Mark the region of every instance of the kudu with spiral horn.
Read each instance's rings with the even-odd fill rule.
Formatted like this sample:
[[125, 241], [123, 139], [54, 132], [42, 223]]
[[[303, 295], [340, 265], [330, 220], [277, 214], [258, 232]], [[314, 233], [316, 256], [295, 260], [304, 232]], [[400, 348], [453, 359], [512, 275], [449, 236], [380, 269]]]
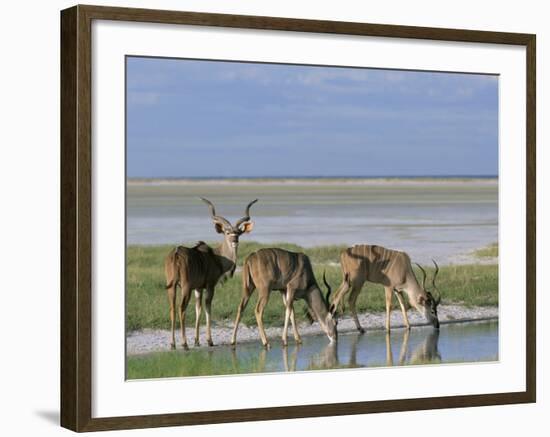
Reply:
[[[441, 294], [439, 290], [436, 285], [436, 278], [439, 272], [439, 267], [435, 260], [431, 259], [435, 267], [435, 271], [432, 280], [432, 288], [430, 292], [426, 287], [426, 280], [427, 276], [426, 272], [423, 267], [419, 263], [415, 263], [421, 271], [423, 275], [422, 284], [422, 289], [426, 292], [427, 298], [427, 303], [430, 308], [430, 311], [433, 317], [437, 318], [437, 308], [441, 301]], [[437, 293], [437, 298], [434, 298], [432, 291]]]
[[196, 312], [195, 329], [195, 345], [199, 346], [199, 327], [202, 308], [202, 296], [205, 291], [206, 333], [207, 341], [209, 346], [213, 345], [211, 334], [211, 308], [215, 286], [222, 278], [233, 275], [236, 265], [239, 238], [242, 234], [251, 232], [253, 228], [253, 223], [250, 219], [250, 208], [257, 200], [253, 200], [246, 207], [244, 216], [233, 225], [224, 217], [216, 215], [215, 207], [208, 199], [201, 198], [209, 207], [211, 216], [216, 232], [223, 235], [223, 242], [218, 246], [213, 248], [201, 241], [192, 247], [179, 246], [171, 250], [165, 258], [166, 287], [170, 306], [171, 336], [171, 349], [175, 348], [175, 324], [176, 290], [178, 285], [181, 289], [181, 301], [179, 307], [179, 315], [183, 348], [188, 349], [185, 331], [185, 315], [187, 306], [190, 300], [192, 289], [195, 293], [195, 308]]
[[[358, 330], [364, 332], [357, 317], [356, 302], [358, 296], [366, 281], [383, 285], [385, 289], [386, 319], [386, 330], [390, 332], [390, 315], [393, 295], [395, 294], [401, 309], [406, 329], [410, 327], [404, 300], [403, 293], [407, 295], [409, 303], [425, 317], [435, 328], [439, 328], [437, 309], [441, 299], [441, 294], [436, 301], [432, 294], [425, 289], [426, 278], [424, 269], [420, 268], [424, 273], [423, 286], [418, 283], [412, 267], [410, 258], [407, 253], [373, 245], [356, 245], [344, 250], [341, 254], [340, 258], [343, 280], [335, 295], [331, 305], [331, 313], [336, 314], [339, 305], [347, 293], [351, 291], [348, 301], [350, 310]], [[435, 290], [435, 278], [439, 270], [436, 263], [436, 271], [432, 282]]]
[[285, 316], [282, 337], [283, 345], [287, 346], [287, 335], [289, 319], [292, 323], [295, 341], [300, 344], [301, 339], [297, 329], [294, 314], [293, 302], [297, 299], [304, 299], [309, 311], [318, 322], [331, 341], [337, 341], [337, 322], [329, 311], [328, 300], [323, 295], [314, 275], [310, 260], [305, 254], [292, 252], [277, 248], [263, 248], [249, 255], [243, 264], [242, 279], [243, 283], [242, 298], [237, 313], [231, 343], [235, 344], [239, 324], [242, 314], [254, 290], [258, 288], [258, 299], [255, 309], [255, 314], [262, 343], [268, 349], [269, 343], [263, 325], [263, 312], [268, 302], [271, 290], [281, 292], [285, 306]]

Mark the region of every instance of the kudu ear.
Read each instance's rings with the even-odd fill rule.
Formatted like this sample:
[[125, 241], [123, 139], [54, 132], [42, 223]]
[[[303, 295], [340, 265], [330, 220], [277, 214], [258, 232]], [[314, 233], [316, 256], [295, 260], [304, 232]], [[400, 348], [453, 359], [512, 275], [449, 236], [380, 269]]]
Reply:
[[224, 232], [223, 225], [219, 223], [215, 222], [217, 223], [214, 223], [214, 225], [216, 232], [220, 234]]
[[239, 229], [241, 232], [242, 233], [249, 233], [253, 230], [254, 226], [254, 222], [250, 221], [249, 221], [240, 225]]

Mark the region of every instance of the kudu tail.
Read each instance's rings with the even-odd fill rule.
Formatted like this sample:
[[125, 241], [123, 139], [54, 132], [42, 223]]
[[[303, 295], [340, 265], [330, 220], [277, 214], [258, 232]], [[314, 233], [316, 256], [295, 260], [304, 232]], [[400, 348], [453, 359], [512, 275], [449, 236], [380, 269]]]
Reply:
[[347, 264], [346, 260], [349, 255], [349, 250], [346, 250], [341, 253], [340, 258], [341, 271], [342, 277], [342, 281], [340, 285], [334, 294], [332, 302], [330, 306], [330, 310], [333, 314], [337, 312], [340, 306], [342, 312], [346, 311], [344, 295], [349, 291], [350, 287], [350, 272], [348, 271]]
[[251, 276], [250, 271], [248, 260], [246, 260], [243, 266], [242, 273], [242, 282], [243, 286], [242, 290], [243, 296], [245, 295], [249, 295], [251, 290], [255, 289], [255, 285]]
[[165, 269], [166, 281], [167, 283], [165, 287], [167, 290], [173, 287], [177, 284], [178, 279], [177, 256], [176, 251], [169, 254], [165, 262]]

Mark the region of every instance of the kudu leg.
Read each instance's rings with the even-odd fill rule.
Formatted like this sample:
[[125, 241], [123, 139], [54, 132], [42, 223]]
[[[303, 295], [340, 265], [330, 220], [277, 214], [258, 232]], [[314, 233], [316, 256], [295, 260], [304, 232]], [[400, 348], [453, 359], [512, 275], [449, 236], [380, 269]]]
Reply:
[[345, 313], [345, 296], [350, 292], [351, 288], [347, 280], [344, 280], [338, 289], [333, 297], [332, 303], [330, 305], [330, 311], [333, 313], [337, 313], [340, 302], [342, 302], [342, 306], [341, 311]]
[[297, 328], [297, 326], [295, 318], [295, 312], [293, 308], [290, 315], [292, 328], [293, 328], [293, 333], [296, 345], [297, 344], [302, 344], [302, 340]]
[[250, 298], [250, 294], [245, 294], [242, 298], [237, 311], [237, 314], [231, 339], [231, 345], [235, 345], [236, 344], [236, 340], [238, 328], [242, 315], [243, 312], [247, 305]]
[[231, 344], [234, 346], [237, 342], [237, 332], [239, 328], [239, 323], [241, 322], [241, 318], [244, 310], [248, 304], [249, 299], [250, 301], [250, 296], [254, 290], [254, 288], [249, 289], [245, 288], [243, 292], [243, 297], [242, 295], [241, 302], [237, 311], [237, 316], [235, 319], [235, 326], [233, 326], [233, 333], [231, 336]]
[[195, 346], [200, 346], [200, 334], [199, 330], [200, 326], [200, 320], [202, 312], [202, 294], [203, 290], [195, 290], [195, 338], [194, 342]]
[[212, 302], [214, 295], [214, 288], [207, 288], [206, 291], [205, 301], [206, 323], [206, 332], [207, 342], [209, 346], [214, 346], [211, 335], [211, 310]]
[[175, 282], [167, 291], [170, 308], [169, 311], [171, 326], [171, 341], [170, 345], [171, 349], [176, 349], [175, 334], [175, 318], [176, 296], [176, 287]]
[[393, 293], [393, 289], [390, 287], [385, 287], [385, 295], [386, 317], [386, 331], [390, 333], [390, 323], [391, 309]]
[[182, 288], [182, 300], [179, 309], [179, 313], [180, 325], [182, 341], [182, 346], [185, 350], [189, 350], [187, 342], [185, 328], [185, 319], [186, 311], [190, 298], [191, 290], [188, 288]]
[[287, 289], [285, 307], [285, 318], [283, 331], [282, 336], [282, 341], [284, 346], [287, 346], [288, 325], [291, 315], [293, 311], [294, 291], [290, 289]]
[[356, 304], [357, 299], [362, 287], [354, 286], [350, 294], [349, 299], [349, 303], [350, 311], [351, 313], [357, 329], [362, 335], [365, 332], [360, 323], [357, 315]]
[[269, 298], [269, 289], [259, 291], [259, 296], [257, 304], [255, 310], [255, 314], [257, 322], [259, 332], [262, 343], [264, 347], [269, 348], [270, 346], [267, 339], [263, 324], [263, 313], [266, 305], [267, 305]]
[[[290, 316], [291, 324], [293, 329], [293, 333], [295, 341], [297, 344], [301, 344], [302, 340], [299, 334], [296, 323], [295, 318], [295, 312], [293, 308], [293, 306], [291, 312]], [[286, 303], [287, 303], [286, 299], [286, 295], [287, 294], [283, 293], [282, 294], [283, 303], [286, 309]]]
[[402, 293], [396, 290], [395, 289], [395, 294], [399, 303], [403, 317], [404, 323], [407, 330], [410, 330], [410, 324], [408, 318], [406, 307], [403, 298]]

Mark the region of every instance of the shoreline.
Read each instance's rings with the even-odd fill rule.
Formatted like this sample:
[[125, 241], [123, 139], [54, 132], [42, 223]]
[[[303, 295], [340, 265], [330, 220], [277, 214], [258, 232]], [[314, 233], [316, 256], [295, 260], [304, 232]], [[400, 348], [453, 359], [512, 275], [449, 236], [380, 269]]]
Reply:
[[[454, 254], [447, 259], [439, 262], [440, 266], [491, 265], [498, 264], [499, 259], [498, 256], [480, 256], [475, 252], [488, 247], [487, 245], [472, 251]], [[133, 248], [144, 249], [153, 248], [161, 246], [172, 247], [181, 246], [191, 247], [195, 245], [197, 241], [186, 241], [188, 242], [172, 243], [128, 244], [126, 249]], [[311, 246], [304, 246], [296, 244], [300, 250], [308, 250], [326, 247], [338, 247], [340, 246], [347, 247], [350, 245], [342, 244], [323, 244]], [[266, 242], [259, 242], [255, 240], [251, 243], [260, 243], [263, 245], [269, 245], [276, 247], [286, 243], [280, 241]], [[331, 267], [340, 267], [339, 261], [329, 261], [322, 264]], [[242, 267], [237, 265], [235, 272], [240, 274]], [[206, 241], [210, 245], [217, 245], [217, 242]]]
[[[169, 351], [170, 330], [146, 328], [142, 330], [129, 332], [126, 336], [126, 355], [140, 355], [155, 352]], [[442, 325], [456, 323], [480, 322], [499, 319], [499, 310], [497, 306], [479, 307], [466, 307], [459, 305], [441, 305], [439, 309], [439, 318]], [[213, 323], [212, 330], [212, 335], [215, 346], [229, 345], [233, 327], [233, 321], [226, 320], [218, 324]], [[377, 312], [357, 314], [361, 324], [366, 331], [385, 329], [385, 312]], [[256, 326], [247, 326], [241, 323], [237, 337], [237, 343], [259, 342], [259, 333]], [[298, 324], [301, 337], [323, 334], [320, 325], [316, 322], [311, 325], [304, 323]], [[352, 318], [348, 314], [339, 318], [338, 327], [339, 333], [343, 333], [356, 331], [355, 325]], [[411, 327], [426, 326], [424, 318], [415, 310], [407, 312]], [[282, 327], [266, 327], [267, 338], [272, 342], [281, 342]], [[401, 312], [394, 309], [391, 314], [391, 324], [392, 330], [404, 328]], [[194, 347], [194, 328], [186, 325], [187, 340], [191, 351]], [[200, 327], [200, 348], [209, 349], [206, 345], [205, 326], [203, 321]], [[177, 349], [181, 349], [180, 340], [179, 324], [176, 333]], [[289, 344], [294, 342], [292, 329], [289, 325]]]
[[469, 185], [479, 185], [494, 186], [498, 185], [498, 177], [461, 177], [419, 177], [401, 178], [397, 177], [379, 178], [310, 178], [247, 178], [225, 179], [221, 178], [205, 179], [201, 179], [183, 178], [179, 179], [163, 178], [127, 178], [127, 186], [214, 186], [218, 185], [237, 186], [263, 185], [266, 186], [313, 186], [336, 185], [359, 186], [377, 186], [390, 184], [403, 186], [434, 185], [452, 185], [456, 186]]

